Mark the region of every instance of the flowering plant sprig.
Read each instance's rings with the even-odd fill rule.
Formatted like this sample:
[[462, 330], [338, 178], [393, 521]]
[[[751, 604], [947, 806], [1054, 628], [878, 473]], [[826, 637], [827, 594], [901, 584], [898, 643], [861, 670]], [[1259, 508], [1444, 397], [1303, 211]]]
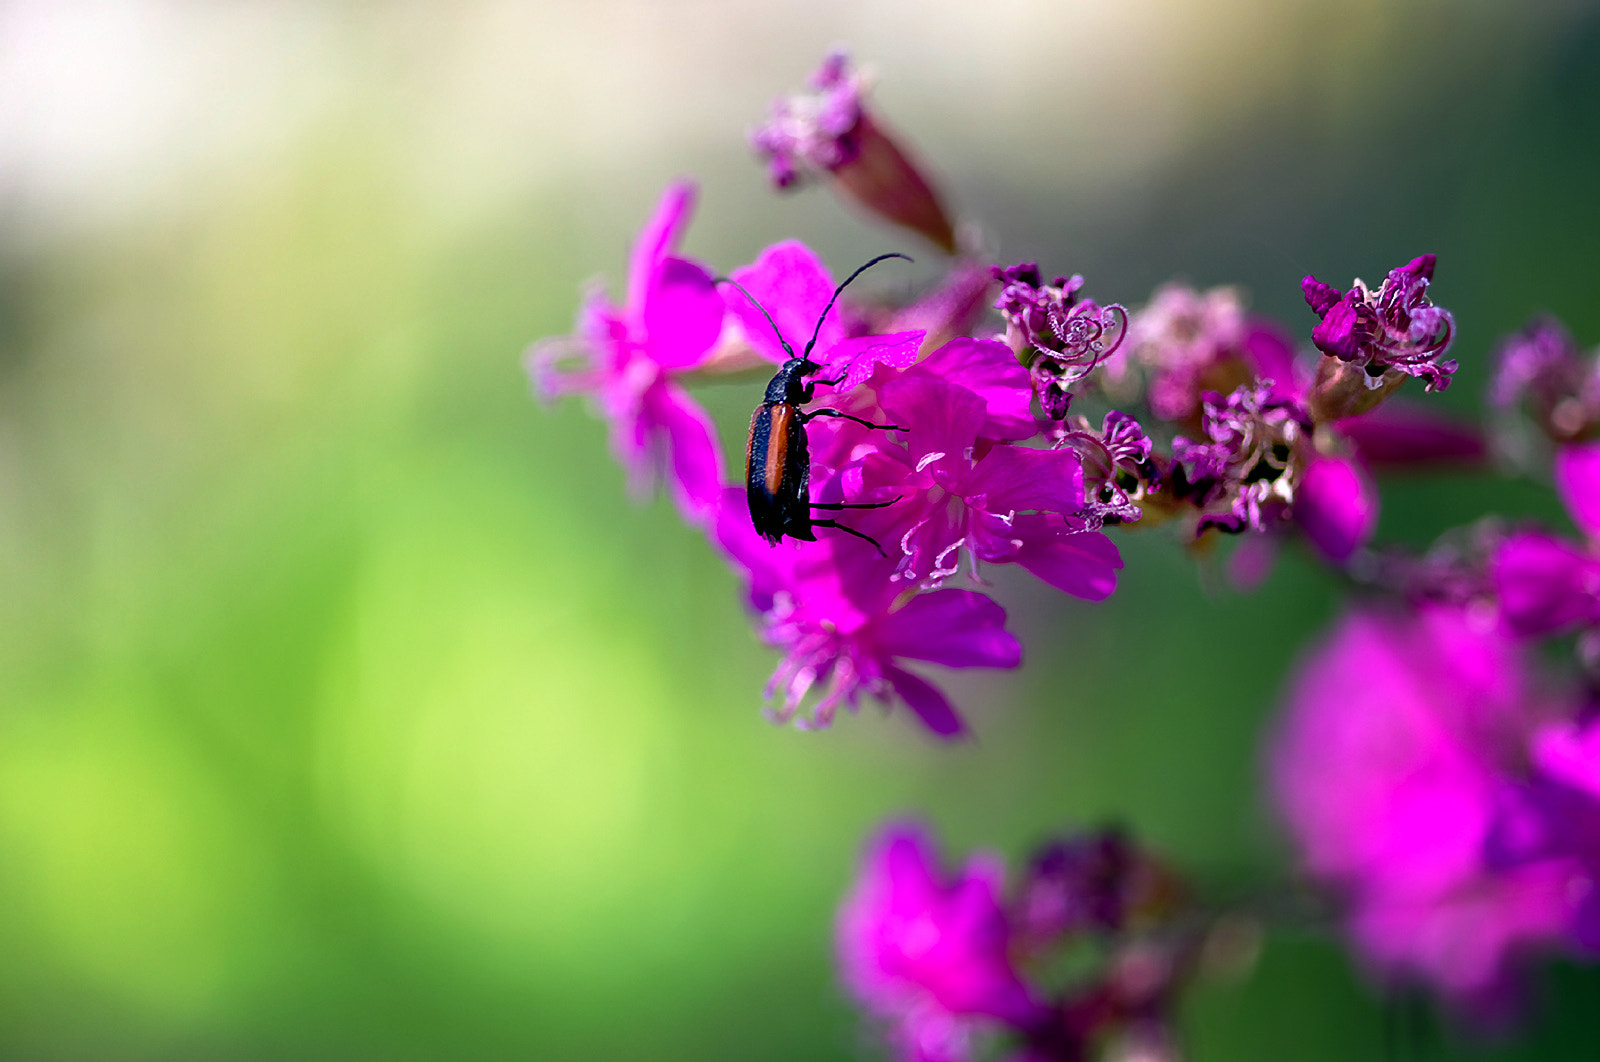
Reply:
[[[1084, 279], [964, 251], [921, 296], [901, 304], [835, 286], [833, 273], [805, 243], [787, 239], [723, 274], [676, 252], [696, 192], [685, 180], [671, 185], [634, 245], [622, 304], [590, 294], [572, 336], [535, 344], [527, 363], [541, 396], [586, 393], [610, 426], [612, 445], [636, 489], [663, 481], [687, 522], [704, 533], [738, 576], [759, 638], [780, 655], [766, 692], [772, 720], [818, 730], [868, 699], [905, 707], [927, 732], [946, 739], [971, 733], [969, 721], [922, 668], [1015, 670], [1024, 652], [984, 574], [1005, 564], [1084, 602], [1111, 596], [1124, 561], [1111, 535], [1166, 523], [1196, 557], [1233, 535], [1236, 586], [1256, 581], [1279, 545], [1298, 540], [1364, 599], [1299, 666], [1270, 746], [1269, 787], [1310, 884], [1325, 895], [1363, 966], [1384, 986], [1419, 984], [1477, 1022], [1514, 1016], [1527, 965], [1552, 950], [1587, 959], [1600, 953], [1600, 433], [1600, 355], [1586, 360], [1560, 324], [1540, 319], [1502, 346], [1491, 400], [1506, 424], [1526, 410], [1578, 536], [1485, 519], [1422, 556], [1376, 545], [1380, 475], [1394, 468], [1484, 461], [1485, 434], [1396, 397], [1414, 377], [1431, 393], [1451, 384], [1455, 317], [1432, 300], [1436, 257], [1427, 253], [1389, 271], [1380, 285], [1338, 289], [1306, 275], [1299, 287], [1317, 322], [1296, 332], [1247, 310], [1240, 291], [1164, 284], [1143, 307], [1088, 298]], [[1216, 930], [1216, 916], [1151, 855], [1109, 831], [1048, 844], [1009, 893], [999, 861], [982, 856], [948, 875], [924, 829], [900, 823], [872, 842], [837, 929], [843, 980], [905, 1060], [960, 1062], [992, 1039], [1016, 1062], [1178, 1057], [1170, 1007]], [[834, 51], [802, 94], [780, 100], [751, 141], [781, 190], [824, 181], [873, 216], [953, 254], [959, 243], [944, 197], [868, 104], [869, 78]], [[756, 531], [745, 489], [723, 467], [717, 429], [688, 393], [697, 381], [736, 369], [785, 365], [751, 423], [745, 480], [785, 484], [787, 504], [839, 514]], [[1095, 961], [1068, 983], [1047, 972], [1060, 953], [1090, 945]], [[1568, 638], [1578, 650], [1561, 668], [1542, 643]], [[779, 407], [788, 436], [771, 443]]]

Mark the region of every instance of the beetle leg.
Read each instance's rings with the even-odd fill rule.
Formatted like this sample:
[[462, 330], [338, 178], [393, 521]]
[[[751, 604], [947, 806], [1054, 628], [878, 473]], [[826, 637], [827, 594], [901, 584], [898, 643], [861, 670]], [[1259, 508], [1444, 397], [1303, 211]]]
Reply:
[[815, 417], [822, 416], [829, 416], [843, 418], [873, 429], [906, 431], [910, 430], [897, 425], [877, 424], [860, 417], [827, 407], [804, 411], [801, 414], [802, 423]]
[[817, 509], [833, 510], [860, 509], [873, 509], [885, 507], [896, 503], [902, 499], [903, 495], [887, 501], [868, 503], [824, 503], [810, 502], [811, 507]]
[[887, 557], [878, 541], [870, 536], [853, 528], [841, 524], [833, 520], [814, 520], [810, 523], [813, 528], [820, 527], [826, 527], [836, 529], [858, 538], [862, 539], [872, 544], [881, 556]]

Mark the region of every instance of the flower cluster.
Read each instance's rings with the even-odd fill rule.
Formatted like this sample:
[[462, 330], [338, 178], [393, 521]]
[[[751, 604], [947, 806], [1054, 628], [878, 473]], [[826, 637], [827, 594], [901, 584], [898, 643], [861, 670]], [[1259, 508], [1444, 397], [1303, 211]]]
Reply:
[[[1074, 452], [1042, 446], [1045, 431], [1033, 412], [1031, 378], [1003, 342], [961, 335], [926, 350], [929, 329], [947, 333], [969, 316], [970, 286], [960, 275], [913, 311], [927, 327], [883, 334], [871, 332], [872, 309], [834, 305], [835, 280], [814, 253], [795, 240], [773, 245], [719, 286], [707, 266], [672, 254], [692, 201], [692, 186], [676, 184], [665, 196], [635, 247], [624, 309], [592, 295], [574, 337], [541, 343], [529, 355], [530, 370], [544, 394], [587, 392], [611, 423], [615, 448], [637, 483], [665, 477], [686, 519], [705, 529], [743, 578], [761, 637], [784, 654], [768, 690], [776, 720], [827, 727], [840, 705], [856, 708], [864, 695], [903, 702], [936, 735], [960, 735], [966, 724], [938, 688], [903, 665], [914, 660], [956, 668], [1016, 668], [1022, 647], [1005, 628], [1005, 611], [983, 591], [943, 586], [965, 566], [975, 580], [979, 564], [1015, 564], [1074, 597], [1098, 601], [1113, 592], [1121, 559], [1110, 539], [1068, 521], [1084, 504], [1083, 473]], [[807, 526], [837, 530], [814, 542], [785, 538], [774, 547], [752, 529], [744, 494], [722, 474], [714, 426], [682, 388], [689, 376], [740, 364], [783, 364], [792, 354], [791, 338], [809, 337], [815, 403], [794, 414], [804, 418], [804, 496]], [[847, 524], [809, 515], [809, 506], [854, 512]], [[801, 703], [817, 695], [808, 715]]]
[[[1108, 531], [1167, 523], [1199, 554], [1222, 535], [1242, 536], [1229, 568], [1240, 586], [1259, 578], [1279, 543], [1295, 540], [1378, 599], [1350, 612], [1301, 666], [1270, 750], [1271, 789], [1309, 877], [1333, 898], [1353, 947], [1380, 981], [1421, 984], [1479, 1020], [1512, 1013], [1526, 963], [1542, 953], [1600, 954], [1600, 384], [1600, 357], [1585, 358], [1559, 323], [1540, 319], [1502, 345], [1491, 400], [1508, 422], [1519, 409], [1549, 444], [1555, 484], [1577, 534], [1486, 521], [1453, 534], [1424, 557], [1370, 545], [1378, 523], [1377, 475], [1393, 468], [1485, 459], [1483, 433], [1394, 398], [1413, 376], [1431, 393], [1451, 383], [1454, 316], [1432, 302], [1433, 254], [1341, 291], [1307, 275], [1300, 290], [1318, 320], [1298, 348], [1290, 330], [1246, 310], [1240, 291], [1165, 285], [1136, 310], [1087, 297], [1084, 279], [966, 252], [909, 303], [877, 299], [841, 283], [804, 243], [784, 240], [724, 274], [677, 251], [696, 193], [683, 181], [670, 186], [634, 245], [621, 304], [596, 291], [583, 302], [574, 335], [536, 344], [527, 363], [541, 396], [586, 394], [609, 424], [612, 446], [637, 490], [663, 481], [687, 523], [703, 532], [740, 578], [758, 636], [780, 656], [766, 692], [773, 720], [819, 729], [866, 699], [902, 705], [933, 735], [959, 737], [969, 724], [921, 667], [1016, 669], [1023, 650], [983, 575], [1005, 564], [1085, 602], [1113, 594], [1123, 560]], [[1047, 844], [1009, 892], [998, 860], [981, 857], [948, 875], [925, 831], [898, 824], [873, 841], [837, 929], [844, 980], [905, 1060], [963, 1062], [991, 1039], [1015, 1062], [1175, 1057], [1169, 1007], [1216, 927], [1158, 862], [1112, 831]], [[780, 100], [751, 140], [780, 189], [823, 180], [869, 214], [955, 254], [955, 227], [933, 183], [870, 109], [865, 78], [840, 51], [827, 57], [807, 93]], [[697, 380], [753, 369], [774, 374], [750, 421], [743, 478], [724, 469], [717, 427], [690, 395]], [[1544, 641], [1577, 650], [1556, 670]]]
[[1298, 394], [1302, 368], [1297, 364], [1293, 342], [1279, 326], [1264, 317], [1247, 314], [1239, 289], [1223, 287], [1202, 292], [1175, 282], [1158, 289], [1149, 302], [1130, 322], [1128, 338], [1120, 355], [1107, 363], [1108, 391], [1128, 394], [1130, 383], [1123, 382], [1139, 370], [1147, 375], [1146, 400], [1154, 417], [1177, 424], [1195, 424], [1206, 392], [1225, 394], [1261, 379], [1280, 396]]
[[[980, 854], [954, 875], [944, 872], [933, 839], [916, 824], [898, 823], [886, 826], [868, 847], [854, 890], [838, 913], [837, 947], [842, 977], [851, 994], [883, 1026], [888, 1040], [906, 1062], [963, 1062], [974, 1057], [982, 1040], [1004, 1042], [1010, 1062], [1080, 1062], [1101, 1044], [1109, 1057], [1176, 1058], [1171, 1011], [1179, 990], [1190, 980], [1214, 926], [1196, 914], [1176, 876], [1114, 829], [1055, 839], [1036, 851], [1017, 890], [1007, 895], [1001, 860]], [[1088, 959], [1086, 971], [1063, 984], [1050, 971], [1068, 956], [1081, 953]]]
[[[925, 296], [901, 307], [857, 299], [802, 242], [782, 241], [722, 278], [676, 250], [695, 196], [690, 183], [670, 187], [635, 245], [622, 306], [591, 294], [573, 336], [537, 344], [528, 363], [541, 394], [587, 393], [610, 423], [613, 446], [637, 488], [664, 479], [688, 522], [706, 531], [742, 577], [761, 637], [784, 655], [768, 690], [775, 719], [822, 727], [866, 696], [905, 703], [935, 734], [962, 734], [966, 724], [935, 686], [903, 666], [908, 660], [958, 667], [1016, 668], [1022, 651], [982, 580], [983, 565], [1014, 564], [1070, 596], [1097, 601], [1113, 593], [1121, 558], [1103, 528], [1175, 519], [1192, 540], [1222, 534], [1299, 535], [1333, 563], [1346, 563], [1372, 534], [1378, 505], [1359, 439], [1385, 436], [1370, 407], [1394, 389], [1391, 381], [1348, 402], [1339, 357], [1301, 366], [1282, 329], [1244, 313], [1237, 293], [1166, 287], [1138, 314], [1084, 296], [1082, 276], [1044, 278], [1035, 262], [1001, 266], [959, 259]], [[866, 80], [835, 52], [812, 80], [813, 93], [779, 102], [755, 141], [781, 186], [805, 173], [826, 174], [877, 216], [950, 247], [948, 221], [932, 185], [874, 121], [863, 99]], [[723, 464], [715, 427], [685, 389], [697, 378], [758, 365], [779, 369], [751, 424], [745, 477], [750, 516]], [[1425, 299], [1431, 256], [1398, 270], [1375, 296], [1360, 286], [1333, 301], [1392, 330], [1403, 325], [1419, 350], [1429, 321], [1449, 321]], [[1383, 364], [1414, 368], [1421, 357], [1384, 331]], [[1113, 404], [1096, 425], [1072, 408], [1075, 400]], [[997, 324], [979, 316], [990, 299]], [[945, 585], [963, 574], [975, 588]]]

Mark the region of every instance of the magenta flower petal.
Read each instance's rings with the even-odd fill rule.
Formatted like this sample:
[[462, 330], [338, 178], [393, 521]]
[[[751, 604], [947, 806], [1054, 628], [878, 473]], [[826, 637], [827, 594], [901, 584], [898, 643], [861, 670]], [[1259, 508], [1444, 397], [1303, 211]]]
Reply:
[[632, 249], [627, 304], [618, 309], [598, 290], [581, 303], [575, 335], [539, 342], [528, 352], [527, 367], [539, 392], [545, 396], [586, 393], [608, 423], [612, 449], [625, 468], [633, 493], [642, 494], [666, 472], [670, 491], [687, 518], [697, 523], [709, 516], [718, 502], [719, 455], [711, 422], [677, 385], [674, 375], [709, 358], [721, 332], [724, 309], [704, 266], [669, 254], [687, 221], [695, 193], [692, 185], [681, 182], [668, 188]]
[[1068, 450], [1041, 450], [1018, 446], [1000, 445], [991, 448], [973, 467], [970, 491], [987, 495], [987, 511], [1003, 514], [1034, 510], [1065, 514], [1075, 512], [1083, 503], [1083, 476], [1081, 464], [1075, 452]]
[[1073, 531], [1059, 521], [1036, 515], [1017, 517], [1015, 532], [1022, 544], [1014, 559], [1022, 567], [1051, 586], [1084, 600], [1098, 601], [1109, 597], [1116, 589], [1118, 572], [1123, 566], [1119, 551], [1110, 538], [1097, 532]]
[[1449, 806], [1458, 790], [1470, 796], [1484, 790], [1469, 760], [1463, 757], [1433, 699], [1450, 695], [1446, 688], [1432, 695], [1424, 678], [1433, 662], [1425, 657], [1416, 677], [1409, 664], [1414, 649], [1425, 651], [1412, 631], [1392, 622], [1361, 614], [1347, 617], [1296, 677], [1289, 716], [1274, 748], [1274, 781], [1280, 804], [1299, 838], [1307, 865], [1317, 874], [1338, 878], [1382, 875], [1388, 866], [1410, 872], [1413, 859], [1445, 864], [1445, 877], [1472, 867], [1486, 805], [1473, 815], [1469, 799], [1465, 816], [1441, 815], [1437, 833], [1427, 840], [1415, 832], [1427, 815], [1407, 814], [1408, 805]]
[[1525, 636], [1538, 636], [1600, 621], [1600, 561], [1584, 550], [1557, 537], [1530, 531], [1514, 534], [1501, 543], [1492, 559], [1492, 576], [1503, 616], [1513, 632]]
[[888, 382], [879, 390], [882, 409], [898, 424], [907, 428], [911, 455], [926, 467], [925, 462], [945, 459], [948, 466], [964, 465], [971, 459], [959, 460], [975, 444], [987, 421], [987, 412], [982, 396], [941, 378], [908, 372]]
[[[800, 241], [789, 240], [765, 248], [751, 265], [734, 270], [730, 275], [766, 310], [798, 355], [812, 336], [820, 315], [834, 292], [834, 281], [822, 261]], [[780, 364], [787, 356], [764, 315], [738, 290], [729, 286], [721, 291], [726, 306], [741, 324], [751, 346], [766, 359]], [[816, 349], [827, 349], [845, 337], [836, 306], [822, 325]]]
[[695, 524], [701, 524], [715, 513], [722, 491], [722, 467], [713, 424], [705, 412], [675, 385], [663, 384], [647, 393], [651, 419], [664, 435], [666, 453], [671, 473], [666, 479], [675, 500], [686, 519]]
[[746, 492], [743, 487], [725, 487], [720, 494], [715, 521], [710, 530], [717, 545], [736, 569], [741, 571], [746, 582], [751, 607], [759, 612], [768, 612], [772, 607], [774, 595], [791, 580], [795, 557], [793, 550], [775, 548], [754, 531], [748, 511]]
[[681, 258], [669, 257], [662, 260], [653, 283], [646, 288], [641, 316], [647, 339], [649, 357], [663, 370], [678, 371], [692, 368], [709, 357], [722, 328], [723, 302], [714, 284], [712, 274], [701, 265]]
[[1248, 318], [1247, 329], [1240, 346], [1246, 361], [1258, 379], [1273, 381], [1272, 392], [1275, 397], [1303, 400], [1305, 387], [1309, 380], [1301, 378], [1309, 374], [1297, 364], [1294, 343], [1275, 322], [1262, 318]]
[[988, 420], [980, 433], [987, 437], [1003, 440], [1024, 440], [1034, 436], [1039, 429], [1032, 411], [1032, 380], [1009, 347], [999, 341], [959, 338], [948, 343], [916, 365], [916, 373], [932, 375], [952, 382], [983, 398]]
[[1353, 289], [1331, 305], [1323, 319], [1313, 330], [1313, 341], [1319, 349], [1330, 355], [1346, 361], [1352, 361], [1361, 357], [1372, 340], [1377, 327], [1375, 317], [1369, 314], [1357, 291]]
[[1310, 458], [1303, 472], [1295, 496], [1294, 515], [1301, 529], [1316, 548], [1332, 561], [1342, 564], [1358, 548], [1368, 541], [1376, 527], [1378, 499], [1369, 482], [1353, 461], [1337, 457], [1317, 455]]
[[1553, 944], [1565, 933], [1575, 878], [1569, 865], [1554, 861], [1533, 864], [1474, 881], [1450, 895], [1393, 893], [1381, 895], [1365, 903], [1352, 918], [1349, 931], [1369, 963], [1383, 973], [1401, 970], [1425, 978], [1431, 987], [1452, 1004], [1461, 1017], [1480, 1027], [1502, 1026], [1514, 1019], [1523, 993], [1521, 982], [1530, 950], [1538, 944]]
[[823, 367], [818, 378], [833, 379], [843, 378], [834, 390], [839, 393], [850, 392], [870, 379], [879, 364], [894, 369], [904, 369], [915, 363], [925, 334], [921, 329], [884, 335], [868, 335], [846, 339], [813, 354], [813, 360]]
[[[840, 909], [837, 936], [841, 972], [848, 988], [874, 1012], [897, 1023], [896, 1040], [907, 1046], [945, 1044], [949, 1052], [939, 1057], [966, 1058], [962, 1023], [981, 1017], [1022, 1024], [1037, 1020], [1042, 1011], [1009, 960], [1010, 928], [1001, 902], [1002, 872], [997, 862], [978, 857], [953, 878], [942, 875], [933, 842], [915, 825], [897, 824], [885, 829], [867, 851], [856, 887]], [[901, 1057], [929, 1057], [924, 1051], [912, 1050]]]
[[1441, 464], [1479, 464], [1487, 458], [1487, 445], [1483, 433], [1476, 425], [1460, 422], [1402, 400], [1390, 399], [1369, 412], [1337, 421], [1337, 428], [1352, 444], [1363, 463], [1369, 467], [1405, 468]]
[[1600, 723], [1590, 721], [1587, 725], [1565, 722], [1541, 728], [1532, 741], [1533, 759], [1540, 771], [1564, 785], [1583, 793], [1593, 800], [1600, 801]]
[[1600, 890], [1593, 884], [1600, 876], [1600, 722], [1589, 718], [1555, 722], [1542, 726], [1531, 741], [1531, 758], [1536, 774], [1530, 790], [1535, 821], [1531, 832], [1538, 838], [1534, 858], [1541, 855], [1572, 863], [1574, 871], [1568, 898], [1573, 905], [1568, 930], [1570, 941], [1590, 955], [1600, 953]]
[[696, 187], [692, 182], [680, 180], [672, 183], [664, 191], [651, 218], [647, 221], [632, 246], [628, 279], [627, 306], [642, 307], [647, 299], [647, 291], [654, 283], [663, 261], [676, 244], [687, 226], [696, 198]]
[[1600, 442], [1566, 444], [1558, 449], [1555, 458], [1555, 478], [1557, 489], [1570, 515], [1590, 539], [1600, 541]]
[[912, 673], [897, 667], [885, 669], [885, 676], [896, 693], [933, 733], [947, 739], [962, 736], [968, 732], [967, 725], [949, 701], [937, 687]]
[[880, 623], [878, 634], [879, 647], [889, 656], [921, 660], [957, 669], [977, 667], [1014, 668], [1021, 664], [1021, 644], [1005, 628], [1006, 610], [987, 596], [975, 591], [947, 589], [921, 593]]
[[1338, 289], [1317, 280], [1314, 276], [1308, 275], [1302, 279], [1302, 290], [1306, 301], [1312, 310], [1320, 316], [1325, 315], [1340, 301], [1342, 294]]

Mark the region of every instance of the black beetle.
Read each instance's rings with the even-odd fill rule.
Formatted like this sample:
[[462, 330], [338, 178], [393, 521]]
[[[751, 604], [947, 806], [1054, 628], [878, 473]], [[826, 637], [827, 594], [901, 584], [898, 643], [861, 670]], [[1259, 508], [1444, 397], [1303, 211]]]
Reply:
[[[863, 265], [838, 286], [827, 304], [803, 353], [797, 356], [767, 311], [745, 292], [768, 319], [788, 357], [768, 384], [763, 401], [752, 414], [747, 447], [746, 481], [749, 512], [756, 531], [774, 547], [785, 537], [815, 542], [814, 528], [833, 528], [869, 542], [882, 553], [881, 545], [872, 537], [831, 519], [813, 519], [811, 509], [837, 510], [882, 508], [899, 500], [869, 503], [818, 503], [810, 500], [809, 485], [810, 462], [805, 424], [814, 417], [827, 416], [850, 420], [870, 428], [905, 431], [897, 425], [880, 425], [834, 408], [803, 409], [813, 399], [816, 382], [804, 380], [823, 368], [809, 359], [823, 322], [841, 293], [865, 270], [889, 258], [911, 259], [901, 253], [879, 255]], [[837, 387], [843, 376], [827, 382]]]

